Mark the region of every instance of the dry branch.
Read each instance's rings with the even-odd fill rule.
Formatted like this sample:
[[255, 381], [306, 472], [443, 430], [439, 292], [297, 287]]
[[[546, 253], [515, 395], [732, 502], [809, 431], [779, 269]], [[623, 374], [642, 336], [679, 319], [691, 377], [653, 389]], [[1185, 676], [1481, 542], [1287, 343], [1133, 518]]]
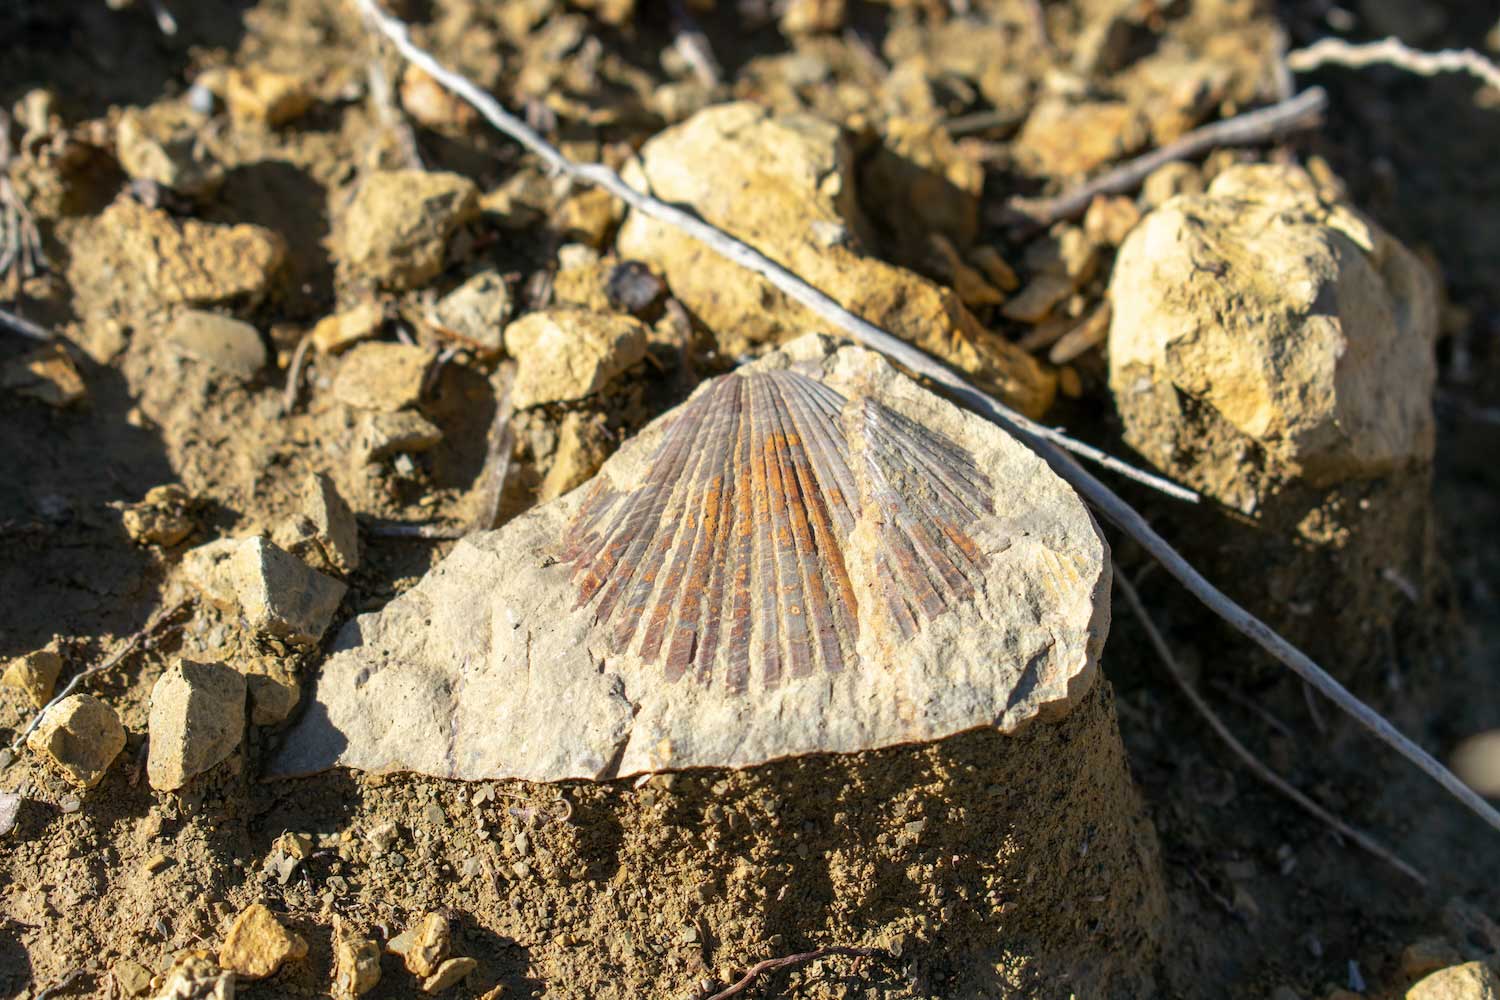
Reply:
[[43, 342], [51, 342], [56, 338], [52, 332], [7, 310], [0, 309], [0, 327], [22, 336]]
[[1312, 127], [1319, 123], [1327, 102], [1326, 91], [1314, 87], [1282, 102], [1195, 129], [1177, 140], [1112, 169], [1073, 189], [1055, 197], [1042, 199], [1014, 198], [1001, 206], [995, 222], [1003, 224], [1022, 219], [1040, 228], [1081, 215], [1096, 195], [1118, 194], [1134, 190], [1152, 173], [1165, 164], [1198, 156], [1220, 147], [1255, 144], [1270, 141], [1295, 131]]
[[1139, 620], [1164, 667], [1192, 705], [1226, 746], [1247, 766], [1256, 777], [1298, 805], [1327, 826], [1422, 885], [1427, 885], [1427, 878], [1372, 838], [1352, 827], [1328, 811], [1283, 779], [1261, 761], [1233, 735], [1225, 724], [1188, 679], [1140, 598], [1134, 586], [1123, 574], [1117, 573], [1113, 581]]
[[[1205, 605], [1292, 670], [1451, 793], [1499, 832], [1500, 812], [1374, 710], [1364, 704], [1308, 656], [1213, 585], [1148, 524], [1143, 516], [1062, 450], [1077, 445], [1064, 435], [1010, 410], [925, 353], [843, 308], [839, 303], [755, 249], [692, 214], [630, 187], [606, 165], [573, 163], [467, 78], [449, 70], [412, 42], [404, 24], [383, 12], [373, 0], [354, 0], [373, 26], [391, 39], [402, 55], [476, 108], [490, 123], [540, 157], [552, 170], [607, 190], [641, 214], [684, 231], [722, 256], [762, 276], [784, 293], [854, 340], [944, 387], [949, 393], [1029, 446], [1105, 517], [1134, 539]], [[1278, 113], [1282, 122], [1295, 110], [1299, 119], [1321, 109], [1327, 97], [1315, 89], [1257, 114]]]
[[888, 955], [879, 949], [863, 947], [827, 946], [808, 952], [762, 961], [751, 967], [740, 980], [726, 989], [702, 998], [700, 1000], [727, 1000], [744, 992], [761, 976], [776, 971], [801, 965], [829, 956], [870, 957], [884, 958]]
[[1295, 72], [1308, 72], [1327, 65], [1362, 68], [1374, 65], [1387, 65], [1418, 75], [1430, 77], [1445, 73], [1466, 73], [1477, 78], [1490, 87], [1500, 90], [1500, 67], [1471, 49], [1452, 49], [1430, 52], [1412, 49], [1393, 36], [1380, 41], [1362, 44], [1353, 44], [1337, 38], [1325, 38], [1307, 47], [1290, 52], [1286, 57], [1286, 65]]

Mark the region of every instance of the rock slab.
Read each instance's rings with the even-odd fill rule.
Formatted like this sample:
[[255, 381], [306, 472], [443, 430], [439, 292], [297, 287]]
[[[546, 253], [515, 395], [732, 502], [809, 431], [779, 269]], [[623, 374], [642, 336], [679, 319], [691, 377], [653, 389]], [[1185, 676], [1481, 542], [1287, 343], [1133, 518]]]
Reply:
[[112, 762], [125, 747], [126, 733], [113, 708], [93, 695], [81, 694], [62, 699], [45, 713], [37, 727], [27, 738], [27, 745], [74, 784], [86, 788], [97, 785]]
[[[340, 765], [375, 771], [409, 770], [453, 778], [602, 778], [695, 766], [750, 766], [780, 757], [930, 741], [984, 726], [1013, 733], [1035, 718], [1064, 715], [1092, 685], [1109, 622], [1109, 552], [1082, 501], [1025, 447], [997, 428], [929, 394], [870, 352], [809, 335], [727, 378], [744, 381], [707, 383], [688, 405], [660, 419], [619, 450], [588, 485], [491, 532], [468, 537], [413, 590], [345, 627], [319, 677], [314, 703], [292, 731], [272, 770], [293, 775]], [[691, 547], [672, 542], [677, 519], [700, 541], [697, 581], [716, 559], [708, 549], [744, 536], [759, 555], [740, 561], [756, 578], [703, 591], [685, 571]], [[661, 566], [628, 576], [647, 553], [645, 534], [594, 546], [588, 529], [628, 510], [626, 529], [655, 519]], [[663, 497], [677, 479], [662, 473], [675, 454], [702, 460], [709, 493]], [[743, 439], [757, 457], [712, 444], [740, 406], [752, 411]], [[717, 593], [731, 614], [691, 619], [687, 605]], [[717, 656], [690, 633], [702, 626], [724, 631]], [[954, 458], [952, 468], [922, 465], [923, 449]], [[733, 505], [720, 499], [731, 482], [752, 482]], [[760, 393], [784, 393], [786, 406], [766, 408]], [[979, 496], [959, 517], [952, 495]], [[721, 530], [699, 515], [722, 507]], [[683, 437], [701, 424], [709, 436], [690, 443]], [[791, 422], [794, 433], [773, 434], [772, 421]], [[763, 603], [797, 590], [806, 600]]]
[[[1378, 476], [1431, 459], [1435, 434], [1430, 401], [1435, 379], [1436, 300], [1431, 280], [1419, 260], [1346, 202], [1335, 199], [1299, 167], [1257, 165], [1231, 168], [1218, 176], [1205, 194], [1176, 196], [1142, 220], [1121, 247], [1109, 290], [1114, 312], [1109, 337], [1110, 382], [1130, 443], [1162, 467], [1172, 468], [1175, 453], [1202, 450], [1182, 440], [1188, 406], [1206, 407], [1223, 419], [1247, 446], [1260, 450], [1281, 473], [1316, 485]], [[1244, 474], [1251, 461], [1222, 454], [1186, 471], [1200, 488], [1241, 510], [1250, 500]]]
[[152, 690], [148, 724], [150, 737], [146, 774], [153, 789], [173, 791], [228, 757], [239, 745], [243, 735], [247, 690], [244, 676], [226, 664], [179, 661], [158, 679]]

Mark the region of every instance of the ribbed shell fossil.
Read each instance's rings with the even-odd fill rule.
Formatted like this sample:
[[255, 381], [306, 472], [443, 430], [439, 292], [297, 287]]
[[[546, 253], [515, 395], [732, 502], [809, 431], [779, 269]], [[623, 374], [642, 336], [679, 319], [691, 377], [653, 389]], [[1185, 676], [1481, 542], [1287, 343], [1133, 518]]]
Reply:
[[904, 638], [969, 594], [982, 576], [981, 556], [964, 528], [991, 510], [989, 482], [961, 447], [870, 398], [849, 399], [820, 382], [790, 370], [724, 375], [680, 411], [661, 440], [641, 486], [625, 494], [609, 489], [602, 479], [575, 517], [564, 540], [563, 560], [572, 564], [579, 607], [589, 604], [615, 653], [633, 649], [646, 663], [661, 663], [669, 681], [687, 676], [734, 691], [857, 665], [858, 598], [850, 570], [851, 540], [862, 510], [875, 524], [874, 597], [894, 631]]

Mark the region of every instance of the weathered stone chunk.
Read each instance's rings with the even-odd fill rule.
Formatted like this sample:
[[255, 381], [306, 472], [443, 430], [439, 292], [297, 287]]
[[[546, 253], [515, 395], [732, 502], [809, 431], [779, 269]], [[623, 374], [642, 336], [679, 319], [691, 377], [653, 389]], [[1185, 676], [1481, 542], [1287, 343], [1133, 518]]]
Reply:
[[[1312, 177], [1295, 167], [1245, 166], [1224, 171], [1204, 195], [1177, 197], [1147, 216], [1122, 245], [1111, 284], [1110, 380], [1130, 443], [1165, 468], [1184, 447], [1183, 399], [1211, 409], [1287, 474], [1321, 485], [1356, 477], [1372, 477], [1431, 459], [1434, 434], [1430, 401], [1435, 375], [1436, 304], [1431, 280], [1421, 264], [1395, 240], [1347, 204], [1322, 198]], [[1244, 469], [1204, 469], [1195, 485], [1236, 506], [1244, 506]], [[1206, 455], [1208, 464], [1222, 464], [1222, 456]]]
[[1407, 991], [1405, 1000], [1500, 1000], [1500, 977], [1484, 963], [1475, 961], [1444, 969], [1422, 979]]
[[420, 978], [425, 978], [433, 975], [448, 956], [451, 945], [451, 929], [448, 919], [440, 913], [430, 912], [420, 917], [413, 926], [387, 943], [387, 952], [401, 956], [409, 972]]
[[0, 386], [59, 409], [71, 406], [87, 398], [87, 388], [73, 360], [62, 347], [50, 345], [14, 358], [0, 366]]
[[184, 571], [209, 600], [225, 608], [238, 608], [254, 628], [298, 642], [315, 642], [323, 635], [347, 588], [345, 584], [313, 569], [262, 536], [219, 540], [192, 550], [184, 559]]
[[212, 312], [189, 310], [181, 313], [174, 319], [167, 335], [170, 342], [184, 354], [242, 382], [249, 382], [265, 366], [267, 354], [259, 332], [250, 324]]
[[359, 996], [374, 988], [379, 982], [381, 975], [379, 947], [375, 941], [356, 933], [340, 923], [336, 923], [333, 939], [334, 963], [334, 995], [345, 1000]]
[[[1028, 354], [983, 327], [952, 291], [867, 253], [871, 227], [858, 208], [853, 157], [835, 124], [806, 116], [774, 117], [756, 104], [736, 103], [712, 107], [655, 136], [642, 148], [639, 166], [627, 171], [627, 180], [674, 204], [685, 205], [809, 281], [857, 315], [947, 361], [1025, 413], [1038, 417], [1051, 404], [1056, 382]], [[713, 331], [725, 356], [738, 356], [756, 344], [784, 342], [827, 324], [764, 281], [674, 228], [631, 212], [616, 239], [620, 255], [650, 264], [664, 275], [674, 296]]]
[[183, 660], [171, 667], [158, 679], [152, 691], [148, 725], [150, 738], [147, 765], [148, 780], [158, 790], [177, 790], [195, 776], [223, 761], [237, 748], [243, 736], [246, 698], [246, 680], [239, 672], [222, 663], [199, 663]]
[[321, 672], [314, 706], [296, 726], [275, 769], [294, 774], [337, 764], [373, 770], [405, 769], [465, 779], [607, 777], [668, 768], [751, 765], [790, 754], [849, 751], [937, 738], [980, 726], [1014, 730], [1033, 718], [1064, 713], [1091, 686], [1108, 621], [1108, 552], [1082, 502], [1035, 455], [995, 426], [937, 399], [871, 353], [812, 336], [701, 389], [694, 399], [620, 448], [592, 483], [490, 532], [468, 537], [413, 590], [348, 626]]
[[481, 358], [489, 359], [498, 356], [502, 348], [503, 330], [512, 313], [512, 303], [509, 288], [501, 275], [494, 271], [485, 271], [474, 276], [441, 300], [436, 307], [436, 317], [448, 330], [457, 335]]
[[51, 700], [56, 683], [62, 669], [63, 662], [55, 640], [47, 646], [12, 660], [8, 663], [0, 680], [6, 686], [23, 691], [37, 708], [44, 706]]
[[114, 710], [106, 703], [92, 695], [82, 694], [68, 696], [48, 710], [27, 740], [27, 745], [74, 784], [88, 789], [98, 783], [111, 763], [125, 746], [126, 733]]
[[229, 226], [186, 220], [179, 222], [164, 211], [149, 209], [132, 199], [118, 199], [99, 216], [100, 227], [115, 242], [120, 259], [140, 269], [148, 287], [164, 302], [204, 304], [239, 298], [257, 299], [264, 294], [286, 258], [284, 242], [271, 230], [247, 224]]
[[156, 1000], [235, 1000], [235, 977], [232, 971], [220, 969], [210, 953], [205, 951], [196, 951], [179, 956], [167, 973], [161, 989], [156, 996]]
[[428, 353], [416, 346], [398, 343], [372, 342], [360, 344], [348, 352], [343, 359], [333, 382], [333, 394], [341, 403], [359, 409], [393, 412], [417, 402], [420, 396], [423, 380], [431, 359]]
[[228, 76], [226, 98], [231, 115], [241, 122], [258, 122], [273, 126], [282, 125], [303, 114], [312, 104], [312, 94], [306, 80], [300, 77], [252, 65], [246, 68], [233, 70]]
[[649, 331], [643, 324], [631, 317], [572, 309], [552, 309], [530, 313], [508, 326], [505, 332], [505, 348], [519, 363], [511, 397], [516, 408], [581, 399], [602, 390], [611, 380], [644, 357]]
[[220, 950], [219, 963], [223, 968], [231, 970], [239, 977], [248, 980], [262, 979], [274, 974], [286, 961], [300, 959], [307, 954], [307, 942], [298, 935], [286, 929], [263, 903], [257, 902], [249, 906], [236, 917]]
[[368, 300], [345, 312], [334, 314], [319, 321], [309, 334], [315, 347], [323, 354], [337, 354], [358, 343], [375, 335], [384, 321], [384, 311], [380, 304], [373, 300]]
[[390, 288], [411, 288], [426, 282], [442, 270], [446, 240], [455, 230], [478, 214], [478, 192], [473, 182], [457, 174], [412, 170], [376, 173], [365, 180], [350, 207], [342, 238], [342, 257], [360, 275]]
[[442, 430], [415, 410], [390, 413], [368, 411], [360, 414], [352, 438], [352, 454], [360, 464], [375, 462], [396, 454], [415, 454], [430, 450], [442, 441]]
[[468, 957], [449, 958], [428, 978], [422, 984], [423, 991], [430, 994], [436, 994], [456, 985], [476, 969], [478, 964], [476, 960]]
[[169, 547], [180, 543], [190, 535], [196, 525], [192, 516], [193, 498], [181, 484], [169, 483], [150, 488], [140, 502], [126, 506], [121, 510], [122, 526], [129, 537], [137, 543], [159, 545]]
[[222, 182], [225, 171], [203, 141], [207, 121], [203, 117], [180, 105], [161, 104], [148, 109], [127, 109], [121, 116], [116, 133], [116, 152], [121, 166], [131, 178], [155, 183], [189, 197], [211, 194]]
[[276, 543], [317, 570], [345, 575], [357, 569], [359, 562], [359, 543], [358, 524], [352, 511], [338, 493], [331, 479], [324, 473], [311, 473], [304, 481], [302, 489], [302, 512], [277, 526], [273, 537]]

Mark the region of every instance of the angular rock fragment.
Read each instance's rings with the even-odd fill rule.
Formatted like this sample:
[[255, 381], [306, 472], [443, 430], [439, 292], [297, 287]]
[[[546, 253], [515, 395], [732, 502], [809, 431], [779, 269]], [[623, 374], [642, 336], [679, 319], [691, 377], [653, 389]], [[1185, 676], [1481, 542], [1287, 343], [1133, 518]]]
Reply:
[[178, 314], [168, 330], [167, 339], [182, 353], [240, 382], [251, 381], [266, 364], [267, 353], [258, 331], [249, 324], [212, 312], [189, 310]]
[[431, 356], [419, 347], [398, 343], [372, 342], [357, 345], [344, 356], [333, 382], [333, 395], [341, 402], [353, 408], [393, 413], [418, 401]]
[[436, 307], [436, 319], [482, 359], [493, 359], [501, 353], [503, 346], [503, 330], [511, 315], [513, 308], [509, 287], [501, 275], [494, 271], [485, 271], [474, 276], [440, 300]]
[[265, 978], [275, 973], [286, 961], [299, 959], [307, 955], [307, 942], [298, 935], [286, 929], [263, 903], [257, 902], [244, 909], [235, 919], [220, 949], [219, 963], [222, 968], [232, 970], [240, 979], [253, 980]]
[[21, 395], [60, 409], [74, 405], [87, 397], [87, 388], [75, 364], [65, 349], [59, 346], [47, 346], [12, 359], [0, 367], [0, 385]]
[[[774, 117], [757, 105], [738, 103], [710, 107], [648, 141], [626, 179], [668, 202], [686, 206], [798, 274], [861, 317], [947, 361], [1025, 413], [1038, 417], [1051, 404], [1055, 381], [1032, 357], [983, 327], [950, 290], [868, 254], [871, 227], [858, 208], [853, 156], [835, 124], [805, 116]], [[758, 344], [782, 342], [827, 325], [764, 281], [680, 231], [632, 212], [616, 238], [619, 255], [648, 263], [664, 275], [673, 295], [714, 333], [725, 356], [736, 357]]]
[[137, 543], [171, 547], [186, 539], [196, 526], [192, 516], [193, 498], [181, 484], [169, 483], [151, 488], [140, 502], [126, 506], [121, 511], [122, 526], [129, 537]]
[[380, 949], [375, 941], [356, 933], [341, 922], [336, 920], [333, 938], [333, 993], [341, 1000], [349, 1000], [370, 991], [378, 984], [381, 976]]
[[643, 324], [631, 317], [572, 309], [549, 309], [528, 314], [505, 328], [505, 350], [519, 362], [511, 397], [514, 406], [521, 409], [547, 403], [577, 400], [601, 391], [609, 381], [644, 358], [649, 332]]
[[152, 788], [168, 791], [178, 789], [194, 777], [224, 760], [239, 746], [245, 726], [246, 680], [237, 670], [222, 663], [197, 663], [183, 659], [167, 670], [157, 681], [152, 690], [148, 725], [150, 738], [146, 773]]
[[12, 660], [7, 664], [0, 682], [7, 686], [24, 692], [35, 707], [43, 707], [51, 700], [57, 680], [63, 667], [63, 661], [55, 639], [47, 646]]
[[429, 994], [436, 994], [456, 985], [476, 969], [479, 963], [474, 959], [466, 957], [449, 958], [422, 983], [422, 991]]
[[1476, 961], [1450, 967], [1434, 973], [1420, 980], [1407, 991], [1405, 1000], [1500, 1000], [1500, 977], [1485, 963]]
[[224, 169], [203, 141], [207, 121], [204, 117], [183, 106], [171, 104], [159, 104], [147, 109], [128, 109], [121, 115], [116, 132], [116, 153], [122, 168], [132, 179], [149, 181], [189, 197], [210, 195], [223, 181]]
[[298, 642], [313, 643], [322, 636], [347, 589], [345, 584], [313, 569], [262, 536], [237, 539], [223, 539], [195, 548], [184, 557], [184, 572], [209, 600], [226, 609], [238, 609], [253, 628]]
[[451, 930], [448, 918], [439, 913], [429, 912], [420, 917], [412, 927], [389, 941], [386, 947], [387, 952], [401, 956], [408, 970], [420, 979], [432, 976], [448, 956], [451, 945]]
[[315, 347], [323, 354], [337, 354], [362, 341], [374, 337], [384, 320], [384, 311], [380, 304], [373, 300], [368, 300], [349, 310], [326, 317], [316, 324], [309, 335]]
[[132, 199], [117, 199], [98, 218], [99, 229], [112, 244], [115, 257], [140, 271], [149, 289], [166, 303], [206, 304], [240, 298], [255, 300], [264, 295], [287, 256], [282, 239], [271, 230], [248, 224], [228, 226], [190, 220], [178, 221], [164, 211], [147, 208]]
[[1005, 433], [923, 391], [871, 353], [810, 336], [754, 365], [703, 386], [688, 404], [655, 423], [607, 462], [592, 484], [533, 511], [497, 532], [469, 537], [415, 589], [347, 627], [319, 680], [316, 703], [294, 730], [276, 770], [295, 774], [338, 764], [373, 770], [407, 769], [465, 779], [606, 777], [679, 767], [749, 765], [789, 754], [852, 750], [938, 738], [978, 726], [1013, 731], [1030, 719], [1062, 714], [1090, 688], [1108, 621], [1108, 553], [1082, 502], [1031, 453]]
[[351, 456], [360, 464], [367, 464], [398, 454], [417, 454], [434, 448], [442, 439], [442, 430], [416, 411], [402, 411], [394, 413], [368, 411], [360, 414], [352, 437]]
[[[1434, 434], [1430, 400], [1435, 374], [1436, 301], [1432, 282], [1418, 259], [1348, 204], [1325, 201], [1311, 176], [1294, 167], [1244, 166], [1221, 173], [1204, 195], [1178, 197], [1146, 217], [1122, 246], [1110, 289], [1114, 312], [1110, 338], [1111, 383], [1132, 444], [1164, 466], [1183, 448], [1181, 413], [1185, 399], [1213, 409], [1234, 431], [1290, 473], [1318, 483], [1378, 475], [1431, 458]], [[1198, 484], [1233, 504], [1239, 498], [1206, 478]]]
[[168, 971], [160, 990], [156, 995], [156, 1000], [235, 1000], [235, 974], [231, 971], [221, 969], [208, 951], [194, 951], [179, 956]]
[[225, 97], [232, 117], [243, 122], [260, 122], [274, 127], [284, 124], [303, 114], [312, 104], [312, 94], [306, 80], [300, 77], [270, 70], [260, 66], [252, 65], [246, 68], [233, 70], [228, 77]]
[[325, 473], [311, 473], [305, 479], [302, 488], [302, 511], [276, 526], [273, 539], [279, 546], [320, 571], [346, 575], [357, 569], [359, 562], [359, 538], [357, 521], [352, 511], [338, 493], [331, 479]]
[[1014, 143], [1015, 158], [1022, 170], [1032, 175], [1065, 178], [1081, 175], [1111, 161], [1125, 157], [1139, 150], [1150, 138], [1149, 124], [1143, 114], [1128, 102], [1104, 101], [1072, 104], [1061, 98], [1048, 98], [1035, 106]]
[[86, 788], [96, 785], [125, 745], [127, 735], [114, 710], [106, 703], [91, 694], [70, 695], [47, 710], [37, 727], [27, 738], [27, 746], [74, 784]]
[[454, 230], [478, 215], [478, 192], [473, 182], [457, 174], [412, 170], [375, 173], [363, 181], [344, 221], [340, 252], [345, 263], [362, 277], [394, 289], [412, 288], [432, 278], [442, 269], [446, 241]]
[[247, 663], [237, 665], [245, 677], [251, 724], [265, 726], [280, 723], [288, 717], [297, 705], [301, 690], [297, 675], [290, 665], [278, 657], [266, 656], [256, 658]]

